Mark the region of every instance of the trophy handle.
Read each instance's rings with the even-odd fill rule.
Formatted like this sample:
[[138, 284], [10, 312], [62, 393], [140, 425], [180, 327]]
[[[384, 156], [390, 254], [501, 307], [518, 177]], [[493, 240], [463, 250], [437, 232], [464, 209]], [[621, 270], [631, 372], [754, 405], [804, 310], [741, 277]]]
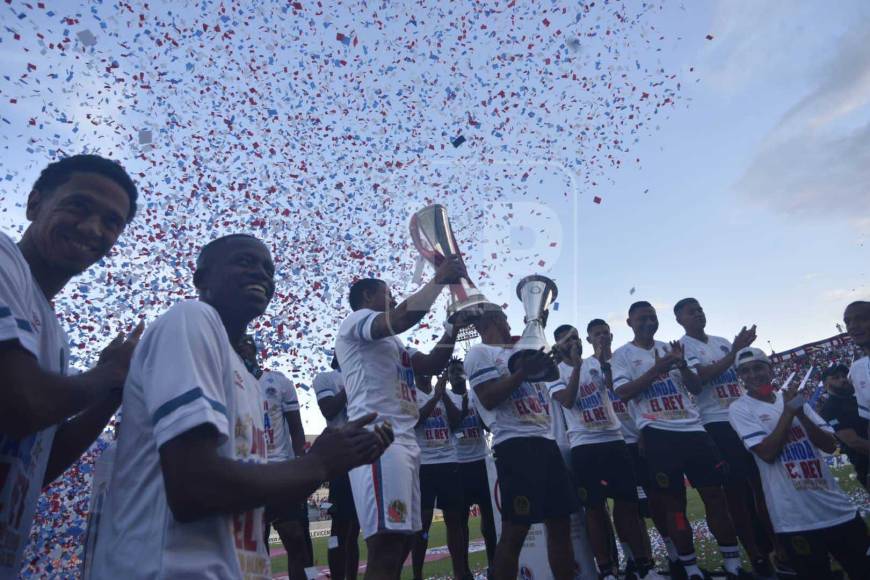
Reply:
[[[444, 261], [445, 255], [435, 249], [425, 240], [421, 237], [418, 225], [418, 219], [416, 213], [411, 217], [410, 230], [410, 234], [414, 245], [423, 258], [430, 262], [436, 269]], [[452, 293], [459, 302], [467, 299], [470, 291], [476, 289], [473, 283], [469, 279], [462, 277], [457, 283], [449, 285]], [[447, 240], [452, 250], [457, 247], [452, 231], [453, 230], [448, 228], [449, 239]], [[464, 259], [458, 251], [454, 254], [459, 257], [464, 265]]]

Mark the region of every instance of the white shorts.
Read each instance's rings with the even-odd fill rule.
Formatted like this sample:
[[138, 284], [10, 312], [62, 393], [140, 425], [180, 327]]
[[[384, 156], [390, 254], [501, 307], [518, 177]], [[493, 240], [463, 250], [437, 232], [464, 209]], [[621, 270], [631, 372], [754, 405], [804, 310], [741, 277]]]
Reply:
[[389, 532], [412, 533], [422, 531], [421, 512], [421, 500], [419, 483], [420, 461], [420, 451], [418, 447], [413, 447], [393, 442], [377, 462], [351, 470], [349, 474], [354, 500], [363, 537], [367, 538], [379, 533]]

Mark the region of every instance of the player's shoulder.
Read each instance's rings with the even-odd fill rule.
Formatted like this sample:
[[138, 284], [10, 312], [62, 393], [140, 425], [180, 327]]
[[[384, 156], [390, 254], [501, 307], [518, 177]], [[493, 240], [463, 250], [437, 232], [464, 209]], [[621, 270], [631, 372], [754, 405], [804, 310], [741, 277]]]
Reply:
[[223, 327], [220, 317], [215, 309], [206, 303], [199, 300], [190, 299], [179, 302], [172, 306], [154, 322], [149, 326], [150, 334], [154, 334], [158, 329], [172, 328], [182, 332], [196, 332], [207, 328], [222, 329]]
[[733, 415], [736, 413], [743, 413], [750, 412], [753, 406], [753, 400], [748, 394], [744, 393], [730, 404], [728, 408], [729, 415]]
[[481, 343], [479, 343], [472, 346], [467, 352], [464, 361], [465, 364], [479, 360], [492, 357], [497, 348]]
[[361, 309], [350, 312], [342, 322], [340, 326], [343, 330], [346, 327], [354, 325], [365, 319], [372, 314], [377, 313], [373, 309], [363, 308]]
[[850, 377], [856, 376], [863, 371], [867, 371], [868, 374], [870, 374], [870, 360], [870, 356], [866, 355], [862, 357], [854, 360], [851, 364], [849, 373]]
[[24, 256], [16, 243], [9, 236], [4, 233], [0, 232], [0, 264], [2, 264], [2, 271], [5, 276], [14, 276], [18, 278], [22, 281], [26, 281], [30, 279], [29, 272], [29, 267]]
[[627, 342], [613, 351], [612, 355], [612, 359], [616, 359], [617, 357], [622, 358], [626, 356], [630, 353], [636, 349], [636, 348], [631, 342]]

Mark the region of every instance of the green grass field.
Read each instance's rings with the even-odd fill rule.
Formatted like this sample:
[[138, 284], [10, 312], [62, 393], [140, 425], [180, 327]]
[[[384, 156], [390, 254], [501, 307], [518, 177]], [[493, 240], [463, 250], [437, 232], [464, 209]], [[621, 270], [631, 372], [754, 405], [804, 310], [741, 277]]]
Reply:
[[[721, 562], [717, 544], [709, 533], [706, 538], [698, 539], [696, 533], [696, 551], [700, 565], [709, 570], [717, 570]], [[850, 467], [833, 469], [833, 471], [844, 491], [851, 494], [858, 492], [861, 488], [860, 484], [849, 476], [855, 471]], [[688, 502], [687, 511], [691, 523], [700, 522], [704, 519], [703, 505], [696, 491], [689, 489], [688, 494]], [[425, 563], [424, 570], [424, 577], [447, 577], [451, 572], [450, 559], [446, 558], [441, 560]], [[431, 527], [429, 547], [446, 546], [446, 532], [443, 522], [434, 522]], [[320, 566], [327, 566], [327, 538], [317, 538], [313, 540], [315, 565]], [[470, 563], [472, 570], [483, 570], [486, 566], [486, 556], [484, 551], [470, 554]], [[287, 571], [286, 555], [272, 559], [272, 569], [274, 573]], [[469, 524], [471, 540], [481, 538], [478, 518], [473, 518]], [[364, 542], [360, 539], [360, 561], [366, 560], [366, 548]], [[666, 558], [663, 549], [654, 554], [661, 565]], [[402, 579], [412, 579], [410, 566], [403, 571]], [[657, 538], [657, 533], [650, 525], [650, 533]]]

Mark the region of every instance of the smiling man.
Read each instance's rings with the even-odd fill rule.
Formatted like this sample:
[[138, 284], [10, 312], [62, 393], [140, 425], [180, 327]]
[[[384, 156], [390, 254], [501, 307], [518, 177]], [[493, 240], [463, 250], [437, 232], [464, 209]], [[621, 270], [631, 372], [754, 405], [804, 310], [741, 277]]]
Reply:
[[297, 459], [268, 463], [260, 386], [235, 349], [251, 321], [263, 314], [274, 293], [274, 266], [269, 251], [262, 242], [252, 236], [238, 234], [222, 237], [206, 245], [198, 256], [194, 282], [200, 298], [176, 304], [150, 326], [134, 356], [124, 392], [124, 422], [94, 557], [94, 578], [272, 578], [263, 535], [263, 506], [281, 514], [307, 498], [323, 481], [379, 457], [392, 438], [388, 429], [364, 430], [363, 426], [376, 418], [372, 413], [316, 440], [309, 453]]
[[[848, 377], [854, 388], [854, 392], [857, 403], [858, 415], [863, 419], [870, 420], [870, 301], [857, 301], [848, 305], [844, 313], [844, 322], [847, 330], [856, 345], [862, 349], [864, 356], [854, 361], [851, 366]], [[870, 431], [861, 435], [870, 440]], [[865, 481], [865, 486], [870, 487], [870, 482]]]
[[121, 401], [121, 389], [141, 327], [125, 341], [121, 335], [103, 351], [95, 368], [87, 372], [67, 377], [68, 339], [60, 325], [51, 302], [67, 283], [106, 255], [135, 214], [138, 191], [125, 170], [115, 162], [93, 155], [76, 155], [48, 165], [39, 176], [27, 200], [26, 217], [31, 223], [17, 245], [5, 235], [0, 236], [0, 421], [0, 579], [17, 578], [23, 551], [29, 536], [33, 512], [40, 490], [80, 457], [101, 432]]

